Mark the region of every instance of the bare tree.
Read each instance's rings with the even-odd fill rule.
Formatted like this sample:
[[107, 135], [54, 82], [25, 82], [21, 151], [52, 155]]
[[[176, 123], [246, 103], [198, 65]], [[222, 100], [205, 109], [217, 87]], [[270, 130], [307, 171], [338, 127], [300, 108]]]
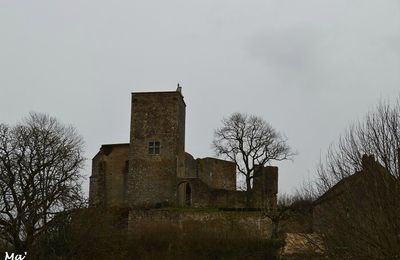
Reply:
[[325, 161], [320, 163], [318, 170], [319, 183], [318, 184], [319, 193], [321, 194], [338, 182], [343, 179], [362, 169], [362, 156], [365, 154], [374, 155], [378, 162], [384, 166], [390, 174], [398, 178], [400, 177], [400, 156], [399, 152], [400, 144], [400, 97], [393, 105], [388, 102], [380, 102], [376, 108], [368, 113], [363, 120], [351, 125], [339, 139], [338, 143], [329, 148]]
[[234, 113], [229, 117], [222, 120], [223, 126], [215, 130], [215, 134], [213, 142], [213, 146], [217, 155], [232, 161], [236, 164], [238, 170], [245, 178], [247, 206], [249, 206], [252, 187], [252, 180], [254, 177], [254, 171], [257, 166], [266, 166], [271, 160], [280, 161], [289, 159], [294, 155], [287, 143], [287, 140], [268, 123], [261, 118], [253, 115], [251, 116], [239, 113]]
[[320, 163], [315, 188], [321, 196], [315, 203], [314, 214], [317, 230], [323, 233], [327, 251], [333, 258], [370, 259], [392, 259], [400, 257], [400, 188], [399, 184], [400, 111], [400, 101], [398, 98], [396, 103], [380, 102], [375, 110], [370, 111], [363, 120], [351, 125], [335, 146], [331, 146], [324, 161]]
[[47, 228], [57, 213], [74, 208], [82, 203], [81, 183], [82, 177], [80, 173], [84, 163], [83, 150], [83, 140], [72, 126], [64, 126], [54, 118], [44, 114], [31, 113], [23, 122], [11, 127], [0, 123], [0, 238], [10, 244], [18, 251], [23, 251], [29, 249], [41, 235], [45, 233]]

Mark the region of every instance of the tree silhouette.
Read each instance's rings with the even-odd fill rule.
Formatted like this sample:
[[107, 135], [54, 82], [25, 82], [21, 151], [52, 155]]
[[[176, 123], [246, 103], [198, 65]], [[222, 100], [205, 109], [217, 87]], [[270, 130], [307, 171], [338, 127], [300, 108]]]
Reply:
[[290, 159], [294, 154], [289, 147], [285, 138], [268, 123], [260, 117], [239, 113], [235, 113], [230, 116], [222, 120], [222, 127], [216, 129], [213, 142], [213, 146], [217, 155], [232, 161], [236, 164], [238, 172], [245, 177], [246, 201], [249, 207], [253, 180], [256, 166], [264, 166], [273, 160], [280, 161]]
[[43, 114], [31, 113], [23, 122], [11, 127], [0, 123], [0, 238], [13, 246], [16, 251], [27, 251], [41, 235], [45, 234], [47, 228], [57, 213], [76, 207], [82, 203], [81, 183], [82, 177], [80, 173], [84, 163], [83, 150], [83, 140], [72, 126], [66, 126], [60, 123], [53, 117]]

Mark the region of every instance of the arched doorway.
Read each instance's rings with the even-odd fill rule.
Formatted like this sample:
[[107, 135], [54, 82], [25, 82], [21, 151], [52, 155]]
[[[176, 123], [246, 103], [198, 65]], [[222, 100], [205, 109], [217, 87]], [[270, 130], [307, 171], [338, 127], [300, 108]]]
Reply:
[[192, 205], [192, 190], [191, 186], [189, 182], [183, 182], [178, 185], [178, 203], [180, 207], [191, 207]]

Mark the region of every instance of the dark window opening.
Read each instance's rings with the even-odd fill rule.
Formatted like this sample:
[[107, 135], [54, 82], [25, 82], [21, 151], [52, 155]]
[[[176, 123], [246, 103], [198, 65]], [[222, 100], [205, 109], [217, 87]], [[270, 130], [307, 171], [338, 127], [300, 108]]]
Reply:
[[191, 205], [192, 193], [191, 188], [189, 184], [186, 184], [185, 199], [185, 206], [186, 206], [190, 207]]
[[177, 189], [178, 205], [181, 207], [191, 207], [192, 205], [192, 193], [193, 191], [190, 184], [187, 182], [180, 182], [182, 183], [178, 184]]
[[150, 141], [149, 143], [148, 150], [149, 154], [153, 155], [157, 155], [160, 154], [160, 148], [161, 146], [159, 141]]

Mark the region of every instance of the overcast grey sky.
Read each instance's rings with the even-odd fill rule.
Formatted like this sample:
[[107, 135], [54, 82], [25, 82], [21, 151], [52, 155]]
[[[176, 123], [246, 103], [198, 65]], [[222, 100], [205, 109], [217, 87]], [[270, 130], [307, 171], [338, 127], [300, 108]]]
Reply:
[[[0, 0], [0, 121], [13, 124], [31, 111], [45, 112], [57, 117], [61, 122], [74, 124], [86, 141], [87, 158], [91, 159], [103, 143], [129, 142], [130, 91], [176, 90], [177, 81], [181, 84], [187, 105], [186, 150], [198, 158], [213, 155], [210, 144], [213, 136], [213, 129], [219, 126], [221, 118], [237, 111], [260, 115], [288, 137], [290, 145], [299, 153], [293, 162], [280, 163], [279, 187], [281, 192], [290, 192], [301, 184], [303, 178], [313, 175], [319, 158], [350, 122], [360, 119], [380, 98], [392, 98], [400, 94], [400, 0], [291, 0], [260, 1], [246, 0], [172, 0], [166, 1], [42, 0], [28, 1]], [[85, 174], [90, 175], [90, 160]]]

